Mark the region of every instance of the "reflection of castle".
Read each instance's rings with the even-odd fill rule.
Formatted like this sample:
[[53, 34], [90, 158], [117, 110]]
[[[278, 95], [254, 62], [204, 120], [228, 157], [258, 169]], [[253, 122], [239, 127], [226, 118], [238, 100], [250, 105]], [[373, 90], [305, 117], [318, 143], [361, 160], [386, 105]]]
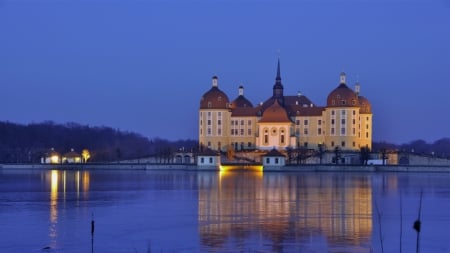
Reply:
[[370, 182], [367, 177], [349, 178], [342, 175], [311, 176], [305, 175], [298, 176], [277, 174], [248, 173], [236, 172], [222, 172], [217, 178], [215, 174], [199, 174], [199, 232], [202, 245], [208, 249], [220, 251], [234, 243], [244, 249], [259, 249], [263, 243], [266, 247], [270, 245], [270, 251], [281, 252], [294, 245], [299, 249], [300, 245], [306, 246], [312, 238], [326, 238], [329, 248], [344, 242], [359, 247], [369, 247], [372, 230], [372, 195]]
[[244, 96], [244, 88], [240, 85], [238, 97], [231, 102], [225, 93], [218, 87], [218, 79], [215, 75], [212, 80], [212, 87], [201, 97], [199, 113], [199, 141], [201, 146], [205, 146], [211, 149], [225, 151], [231, 148], [235, 150], [250, 150], [254, 149], [265, 150], [274, 148], [281, 149], [291, 147], [302, 147], [310, 149], [318, 149], [319, 145], [323, 145], [329, 149], [339, 148], [343, 150], [358, 150], [362, 147], [371, 148], [372, 138], [372, 117], [371, 106], [368, 100], [360, 94], [360, 86], [357, 82], [353, 91], [347, 86], [345, 73], [341, 73], [339, 86], [329, 93], [326, 106], [317, 106], [312, 101], [302, 94], [287, 97], [283, 92], [284, 88], [281, 82], [280, 67], [280, 62], [278, 61], [276, 80], [273, 86], [273, 94], [264, 102], [255, 106]]

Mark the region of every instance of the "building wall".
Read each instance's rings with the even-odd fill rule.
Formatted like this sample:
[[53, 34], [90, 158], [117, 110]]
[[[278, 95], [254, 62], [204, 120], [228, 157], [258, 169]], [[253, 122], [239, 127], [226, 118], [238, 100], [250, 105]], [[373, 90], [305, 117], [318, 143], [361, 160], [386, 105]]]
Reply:
[[256, 145], [258, 149], [268, 150], [274, 148], [278, 148], [276, 149], [283, 148], [292, 147], [296, 145], [296, 143], [291, 143], [290, 132], [294, 124], [288, 123], [258, 123], [258, 130], [259, 134], [256, 140]]
[[295, 128], [294, 126], [294, 135], [296, 136], [296, 140], [295, 147], [302, 147], [310, 149], [317, 149], [319, 144], [322, 144], [325, 140], [325, 135], [326, 131], [325, 122], [322, 116], [297, 116], [294, 119]]
[[256, 117], [246, 116], [248, 117], [231, 117], [230, 122], [230, 130], [229, 132], [230, 136], [229, 141], [234, 150], [247, 150], [256, 148], [256, 138], [257, 128]]
[[229, 143], [229, 134], [230, 130], [229, 128], [230, 122], [229, 110], [223, 109], [201, 109], [199, 112], [199, 144], [214, 150], [226, 151], [228, 147]]

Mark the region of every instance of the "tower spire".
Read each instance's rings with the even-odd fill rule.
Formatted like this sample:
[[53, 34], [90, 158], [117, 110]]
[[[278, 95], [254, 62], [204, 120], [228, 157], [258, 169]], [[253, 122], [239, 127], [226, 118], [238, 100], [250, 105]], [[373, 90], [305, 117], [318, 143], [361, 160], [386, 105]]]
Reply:
[[273, 87], [273, 97], [278, 99], [281, 105], [284, 105], [284, 103], [283, 86], [281, 82], [280, 65], [280, 58], [278, 55], [277, 69], [277, 73], [275, 83]]
[[280, 68], [280, 58], [278, 55], [278, 59], [277, 70], [276, 81], [281, 81]]

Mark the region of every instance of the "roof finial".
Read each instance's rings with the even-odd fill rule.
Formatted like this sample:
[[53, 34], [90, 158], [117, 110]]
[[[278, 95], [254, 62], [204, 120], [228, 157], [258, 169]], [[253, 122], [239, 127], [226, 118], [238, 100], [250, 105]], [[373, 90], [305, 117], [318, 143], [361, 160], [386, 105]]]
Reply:
[[281, 80], [280, 69], [280, 50], [277, 50], [278, 54], [278, 60], [277, 69], [277, 73], [276, 80]]

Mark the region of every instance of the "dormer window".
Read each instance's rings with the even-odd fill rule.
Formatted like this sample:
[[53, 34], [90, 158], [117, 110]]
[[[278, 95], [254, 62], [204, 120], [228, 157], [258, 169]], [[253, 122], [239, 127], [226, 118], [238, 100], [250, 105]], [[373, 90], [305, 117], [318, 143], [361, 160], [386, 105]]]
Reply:
[[212, 104], [209, 100], [208, 104], [208, 108], [211, 108], [212, 106]]
[[339, 94], [335, 97], [338, 99], [340, 99], [341, 98]]
[[345, 105], [346, 103], [345, 99], [344, 101], [343, 99], [341, 102], [342, 105]]
[[219, 102], [222, 101], [222, 97], [219, 96], [218, 99]]

